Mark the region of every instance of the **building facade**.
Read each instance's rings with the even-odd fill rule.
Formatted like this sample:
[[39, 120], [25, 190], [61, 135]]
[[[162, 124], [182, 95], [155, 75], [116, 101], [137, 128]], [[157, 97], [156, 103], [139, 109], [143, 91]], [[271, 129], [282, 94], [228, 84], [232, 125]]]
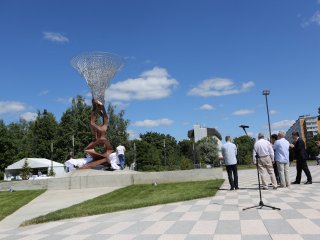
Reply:
[[219, 141], [217, 142], [221, 142], [222, 138], [220, 133], [214, 128], [209, 128], [203, 127], [200, 125], [194, 125], [193, 128], [193, 130], [189, 130], [188, 133], [188, 138], [192, 141], [196, 142], [206, 137], [214, 137]]
[[313, 117], [309, 115], [302, 115], [304, 116], [299, 116], [298, 120], [290, 127], [286, 134], [286, 138], [289, 142], [293, 141], [292, 137], [292, 133], [294, 132], [298, 132], [300, 136], [304, 141], [306, 144], [307, 139], [311, 139], [315, 136], [317, 136], [320, 132], [320, 122], [318, 119], [318, 115]]

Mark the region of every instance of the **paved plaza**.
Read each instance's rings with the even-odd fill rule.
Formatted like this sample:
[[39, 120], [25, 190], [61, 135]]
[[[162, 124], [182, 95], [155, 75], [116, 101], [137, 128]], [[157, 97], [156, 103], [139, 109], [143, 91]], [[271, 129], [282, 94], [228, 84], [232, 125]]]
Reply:
[[[0, 228], [0, 239], [30, 239], [35, 240], [39, 239], [66, 240], [74, 239], [78, 240], [83, 239], [140, 239], [170, 239], [177, 240], [181, 239], [196, 240], [213, 239], [274, 240], [296, 240], [300, 239], [315, 240], [320, 239], [320, 166], [310, 166], [314, 184], [310, 185], [293, 185], [289, 188], [281, 188], [262, 191], [262, 197], [265, 204], [280, 208], [282, 210], [273, 210], [267, 207], [260, 209], [253, 208], [245, 211], [242, 209], [259, 204], [259, 192], [257, 186], [256, 169], [239, 171], [239, 182], [240, 190], [234, 191], [229, 191], [229, 185], [227, 179], [215, 197], [155, 206], [132, 210], [66, 220], [24, 227]], [[293, 182], [296, 172], [293, 166], [290, 170]], [[306, 181], [304, 174], [301, 182]], [[224, 179], [228, 178], [224, 172]]]

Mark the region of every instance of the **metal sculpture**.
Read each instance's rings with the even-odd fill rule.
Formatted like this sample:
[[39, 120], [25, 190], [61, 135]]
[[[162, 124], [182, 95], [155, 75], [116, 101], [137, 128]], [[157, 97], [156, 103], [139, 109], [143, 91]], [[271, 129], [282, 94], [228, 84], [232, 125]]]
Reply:
[[91, 90], [92, 94], [92, 109], [90, 117], [90, 127], [93, 137], [93, 141], [85, 148], [85, 152], [91, 156], [93, 160], [80, 168], [91, 168], [104, 163], [109, 163], [108, 156], [112, 153], [113, 149], [109, 141], [106, 136], [108, 121], [107, 113], [104, 106], [105, 100], [105, 92], [109, 85], [109, 83], [116, 73], [123, 65], [123, 59], [119, 56], [111, 53], [103, 52], [89, 52], [78, 55], [71, 60], [72, 66], [83, 76]]

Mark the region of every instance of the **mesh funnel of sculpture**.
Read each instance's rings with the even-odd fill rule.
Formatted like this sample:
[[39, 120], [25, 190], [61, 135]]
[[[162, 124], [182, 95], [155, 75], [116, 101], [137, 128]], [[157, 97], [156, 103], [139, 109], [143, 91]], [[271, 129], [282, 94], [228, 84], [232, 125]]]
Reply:
[[71, 60], [71, 65], [83, 76], [91, 90], [92, 94], [92, 109], [90, 117], [90, 127], [93, 137], [93, 141], [85, 148], [85, 152], [91, 156], [93, 160], [80, 168], [91, 168], [101, 164], [109, 162], [108, 157], [112, 152], [113, 149], [109, 141], [106, 136], [106, 134], [108, 123], [108, 116], [104, 106], [105, 100], [105, 92], [109, 85], [109, 83], [116, 73], [123, 65], [123, 59], [119, 56], [111, 53], [103, 52], [89, 52], [78, 55]]

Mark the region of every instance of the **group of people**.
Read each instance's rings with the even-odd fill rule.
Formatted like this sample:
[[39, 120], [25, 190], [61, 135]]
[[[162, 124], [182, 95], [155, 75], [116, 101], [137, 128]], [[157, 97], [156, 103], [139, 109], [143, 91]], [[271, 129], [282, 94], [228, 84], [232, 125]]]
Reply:
[[[262, 189], [266, 190], [269, 189], [268, 184], [271, 180], [272, 189], [277, 189], [279, 185], [282, 187], [288, 187], [292, 184], [300, 184], [302, 171], [304, 171], [307, 178], [306, 184], [312, 184], [312, 177], [307, 164], [307, 155], [304, 141], [299, 136], [299, 132], [293, 132], [292, 137], [295, 143], [291, 144], [285, 139], [285, 132], [279, 131], [278, 135], [272, 135], [271, 143], [264, 139], [264, 134], [260, 133], [258, 135], [258, 139], [255, 143], [253, 149], [253, 163], [257, 165], [259, 173], [261, 177]], [[226, 142], [221, 149], [223, 159], [226, 166], [226, 169], [230, 186], [230, 190], [234, 190], [239, 189], [237, 167], [237, 146], [233, 143], [230, 136], [225, 137]], [[290, 179], [289, 164], [290, 166], [289, 151], [290, 147], [293, 150], [296, 161], [296, 168], [297, 172], [295, 181], [291, 183]]]
[[[125, 167], [125, 151], [126, 151], [125, 147], [121, 144], [116, 148], [116, 152], [111, 153], [108, 157], [110, 165], [110, 169], [113, 170], [123, 170]], [[66, 167], [67, 172], [69, 172], [81, 167], [94, 160], [93, 159], [89, 154], [86, 154], [85, 158], [76, 159], [72, 158], [73, 154], [71, 151], [68, 156], [66, 162], [64, 163]]]

